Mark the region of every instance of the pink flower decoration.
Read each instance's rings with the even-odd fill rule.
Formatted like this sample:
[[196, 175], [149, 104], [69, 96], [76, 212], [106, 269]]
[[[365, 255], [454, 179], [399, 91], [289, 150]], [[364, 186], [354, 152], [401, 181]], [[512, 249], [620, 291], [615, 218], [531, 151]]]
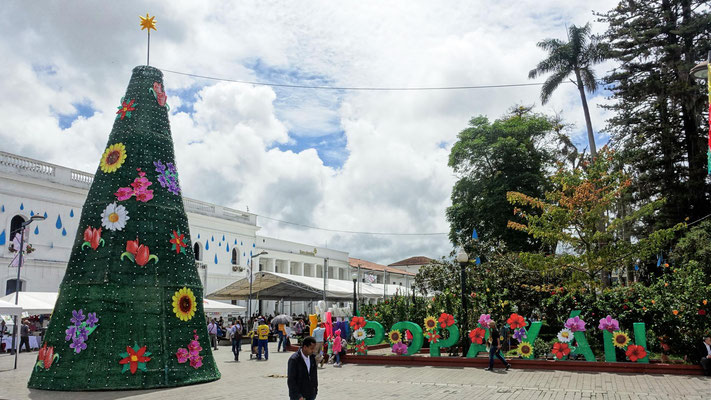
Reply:
[[203, 357], [199, 356], [192, 357], [191, 355], [190, 360], [190, 366], [196, 369], [201, 367], [204, 364], [202, 363]]
[[197, 340], [192, 340], [189, 345], [188, 348], [191, 352], [198, 352], [202, 350], [202, 348]]
[[601, 330], [606, 330], [610, 332], [614, 332], [619, 330], [619, 321], [615, 319], [614, 319], [609, 315], [606, 316], [608, 317], [600, 319], [599, 327], [597, 327]]
[[406, 353], [407, 353], [408, 350], [407, 345], [401, 342], [396, 342], [392, 347], [392, 352], [398, 355], [402, 355]]
[[577, 316], [576, 317], [568, 319], [565, 324], [565, 327], [569, 329], [573, 332], [581, 331], [585, 331], [586, 330], [585, 325], [586, 325], [585, 321], [584, 321]]
[[118, 190], [115, 194], [118, 200], [121, 201], [126, 200], [132, 197], [134, 192], [131, 188], [125, 187], [123, 187], [118, 189]]
[[488, 327], [488, 326], [491, 321], [490, 314], [481, 314], [479, 318], [478, 323], [483, 327]]
[[178, 360], [179, 363], [184, 363], [188, 361], [188, 351], [184, 348], [179, 348], [176, 354], [176, 356]]

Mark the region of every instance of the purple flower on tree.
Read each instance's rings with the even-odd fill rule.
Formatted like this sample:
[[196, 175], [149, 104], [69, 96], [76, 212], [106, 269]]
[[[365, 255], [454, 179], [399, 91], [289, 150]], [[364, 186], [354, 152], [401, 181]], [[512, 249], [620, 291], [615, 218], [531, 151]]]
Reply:
[[577, 316], [576, 317], [568, 319], [565, 324], [565, 327], [569, 329], [573, 332], [581, 331], [585, 331], [586, 330], [585, 325], [586, 325], [585, 321], [584, 321]]
[[184, 363], [188, 361], [189, 354], [187, 350], [184, 348], [179, 348], [176, 354], [176, 356], [178, 360], [179, 363]]
[[523, 328], [518, 329], [514, 330], [513, 338], [520, 342], [524, 339], [527, 338], [526, 330]]
[[73, 340], [73, 339], [76, 335], [77, 326], [69, 326], [68, 329], [65, 330], [66, 338], [65, 336], [65, 341], [68, 341]]
[[392, 352], [398, 355], [402, 355], [406, 353], [407, 353], [408, 350], [407, 345], [401, 342], [396, 342], [392, 347]]
[[600, 319], [599, 327], [597, 327], [601, 330], [606, 330], [610, 332], [620, 331], [619, 330], [619, 321], [615, 319], [614, 319], [609, 315], [606, 316], [608, 317]]
[[93, 328], [98, 321], [98, 317], [97, 319], [96, 313], [88, 313], [86, 321], [87, 326], [91, 328], [92, 326]]
[[74, 310], [72, 312], [72, 317], [70, 321], [77, 326], [81, 324], [81, 323], [85, 318], [84, 314], [83, 316], [83, 311], [84, 310], [80, 309], [78, 311]]
[[77, 332], [79, 337], [84, 341], [88, 339], [89, 332], [88, 331], [84, 326], [79, 326]]
[[159, 160], [153, 162], [154, 166], [156, 167], [155, 171], [159, 173], [158, 177], [158, 181], [163, 188], [167, 188], [169, 192], [170, 192], [176, 195], [180, 195], [180, 188], [178, 182], [178, 174], [176, 169], [173, 163], [167, 163], [167, 166]]
[[70, 348], [74, 349], [76, 353], [80, 353], [83, 350], [87, 348], [87, 346], [84, 341], [85, 340], [81, 337], [75, 337], [72, 344], [70, 344]]

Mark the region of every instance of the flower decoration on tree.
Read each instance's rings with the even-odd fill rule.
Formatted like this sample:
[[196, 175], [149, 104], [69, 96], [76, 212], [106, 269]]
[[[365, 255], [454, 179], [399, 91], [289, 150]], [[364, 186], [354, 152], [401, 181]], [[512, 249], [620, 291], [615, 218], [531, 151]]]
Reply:
[[524, 318], [516, 313], [512, 313], [508, 319], [507, 318], [507, 323], [510, 327], [512, 329], [524, 328], [527, 324], [527, 323]]
[[114, 195], [117, 197], [118, 201], [123, 201], [135, 196], [137, 201], [147, 202], [153, 198], [153, 190], [147, 188], [153, 184], [145, 176], [145, 172], [141, 171], [141, 168], [137, 168], [139, 177], [134, 179], [134, 182], [130, 184], [130, 187], [120, 187]]
[[147, 372], [146, 365], [151, 359], [150, 357], [151, 353], [147, 351], [146, 346], [140, 347], [140, 349], [137, 343], [132, 347], [128, 346], [126, 348], [126, 352], [119, 354], [122, 358], [119, 362], [119, 364], [123, 365], [122, 374], [130, 370], [131, 374], [134, 374], [139, 369], [144, 372]]
[[355, 348], [358, 355], [366, 355], [367, 353], [367, 347], [363, 341], [357, 343]]
[[93, 250], [97, 250], [100, 244], [103, 248], [105, 241], [101, 237], [102, 228], [96, 229], [89, 225], [84, 232], [83, 237], [84, 241], [81, 247], [82, 251], [85, 246], [90, 246]]
[[196, 332], [198, 330], [193, 330], [193, 340], [189, 343], [187, 348], [179, 348], [176, 354], [179, 363], [183, 363], [190, 362], [190, 366], [196, 369], [200, 368], [204, 364], [202, 363], [203, 357], [199, 354], [202, 349], [200, 345], [198, 340], [199, 338]]
[[565, 356], [569, 355], [571, 351], [570, 347], [567, 343], [563, 343], [557, 342], [553, 344], [552, 352], [557, 359], [561, 359]]
[[625, 354], [632, 362], [636, 362], [637, 360], [645, 358], [647, 355], [647, 353], [643, 346], [635, 345], [629, 345], [627, 349]]
[[189, 247], [185, 242], [184, 234], [182, 234], [178, 228], [177, 233], [174, 229], [170, 241], [172, 245], [171, 250], [175, 250], [177, 254], [181, 253], [185, 254], [185, 248]]
[[610, 332], [614, 332], [619, 330], [619, 324], [618, 320], [614, 319], [609, 315], [607, 315], [607, 317], [600, 319], [599, 327], [597, 327], [601, 330], [606, 330]]
[[565, 326], [565, 327], [569, 329], [573, 332], [581, 331], [585, 331], [586, 330], [585, 325], [586, 325], [585, 321], [584, 321], [577, 316], [576, 317], [570, 318], [566, 321]]
[[613, 333], [613, 339], [612, 337], [613, 345], [616, 347], [623, 349], [629, 345], [630, 339], [628, 335], [625, 332], [621, 331], [617, 331]]
[[101, 158], [100, 165], [100, 169], [105, 173], [112, 173], [119, 169], [124, 163], [127, 156], [125, 145], [122, 143], [115, 143], [106, 148]]
[[531, 358], [533, 355], [533, 350], [532, 346], [529, 342], [525, 341], [524, 341], [519, 344], [518, 349], [519, 354], [524, 358]]
[[148, 246], [139, 243], [139, 239], [137, 237], [136, 240], [127, 241], [126, 247], [126, 251], [121, 254], [120, 258], [122, 261], [124, 257], [126, 257], [140, 266], [145, 266], [149, 261], [154, 260], [154, 264], [159, 261], [157, 256], [153, 254], [150, 254], [150, 250]]
[[454, 324], [456, 322], [455, 321], [454, 317], [450, 314], [445, 313], [441, 313], [440, 318], [439, 316], [438, 321], [442, 329], [443, 328], [444, 329]]
[[432, 316], [427, 316], [424, 320], [424, 326], [426, 331], [433, 331], [437, 329], [437, 320]]
[[102, 226], [112, 231], [119, 231], [123, 229], [126, 225], [127, 220], [130, 219], [127, 211], [125, 207], [114, 202], [107, 206], [101, 215], [102, 219]]
[[366, 323], [365, 318], [363, 317], [354, 316], [350, 321], [349, 325], [355, 330], [360, 330], [365, 327]]
[[399, 331], [395, 330], [388, 332], [388, 337], [391, 343], [395, 343], [403, 341], [402, 340], [401, 334]]
[[394, 353], [398, 355], [402, 355], [408, 352], [408, 346], [403, 343], [398, 341], [392, 347], [392, 353]]
[[131, 118], [131, 112], [136, 110], [135, 106], [138, 104], [136, 104], [134, 99], [131, 99], [128, 103], [123, 100], [125, 99], [121, 99], [121, 104], [118, 108], [117, 114], [117, 118], [121, 117], [119, 118], [122, 120], [126, 117]]
[[192, 290], [184, 286], [183, 288], [175, 292], [172, 298], [173, 311], [178, 318], [183, 321], [188, 321], [194, 316], [197, 308], [196, 299]]
[[46, 341], [43, 346], [39, 351], [37, 361], [35, 365], [35, 370], [41, 370], [43, 367], [46, 371], [51, 367], [52, 363], [58, 359], [59, 359], [59, 355], [54, 353], [54, 347], [52, 346], [48, 347]]
[[483, 327], [488, 327], [488, 326], [491, 321], [491, 319], [490, 314], [481, 314], [478, 320], [478, 323]]
[[513, 338], [520, 342], [524, 341], [522, 340], [528, 337], [525, 329], [523, 328], [519, 328], [514, 331]]
[[160, 160], [152, 162], [156, 168], [155, 171], [159, 173], [157, 180], [163, 188], [167, 188], [169, 192], [179, 196], [181, 192], [178, 181], [178, 174], [174, 164], [169, 162], [164, 165]]
[[440, 335], [435, 332], [437, 331], [429, 331], [425, 332], [424, 336], [428, 339], [429, 343], [437, 343], [441, 337]]
[[367, 336], [365, 330], [362, 328], [358, 328], [360, 329], [356, 329], [353, 333], [353, 338], [357, 341], [361, 341], [365, 340]]
[[469, 336], [472, 343], [481, 344], [482, 344], [485, 338], [486, 333], [486, 329], [485, 329], [478, 327], [469, 332]]
[[573, 331], [567, 328], [564, 328], [558, 333], [557, 338], [560, 342], [567, 343], [569, 343], [573, 341], [574, 335]]
[[74, 350], [75, 353], [79, 353], [87, 348], [86, 342], [90, 334], [92, 334], [97, 327], [98, 318], [95, 313], [90, 313], [85, 316], [82, 309], [72, 311], [72, 317], [69, 322], [73, 323], [65, 329], [65, 341], [71, 341], [69, 347]]
[[154, 82], [152, 88], [149, 89], [149, 92], [153, 94], [156, 99], [157, 103], [161, 106], [164, 106], [169, 109], [169, 106], [166, 106], [167, 96], [164, 91], [161, 83], [157, 82]]

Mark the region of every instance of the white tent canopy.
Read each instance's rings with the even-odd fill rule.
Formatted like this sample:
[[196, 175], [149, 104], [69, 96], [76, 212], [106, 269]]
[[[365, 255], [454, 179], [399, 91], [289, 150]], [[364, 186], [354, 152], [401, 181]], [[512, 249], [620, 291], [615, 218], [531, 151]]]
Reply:
[[13, 303], [2, 300], [0, 300], [0, 315], [21, 315], [22, 311], [22, 307], [14, 304], [14, 300]]
[[[21, 292], [19, 294], [18, 306], [20, 306], [23, 312], [25, 312], [31, 315], [36, 314], [48, 314], [52, 313], [58, 294], [57, 292]], [[16, 294], [14, 293], [0, 298], [0, 300], [14, 304]]]
[[204, 312], [209, 313], [241, 313], [245, 311], [246, 307], [229, 304], [213, 300], [207, 299], [203, 299], [203, 306]]
[[[275, 300], [309, 301], [322, 299], [324, 292], [324, 282], [323, 278], [301, 276], [265, 271], [254, 272], [254, 280], [252, 284], [252, 299]], [[250, 286], [249, 281], [247, 276], [207, 296], [218, 299], [245, 299], [249, 298]], [[327, 279], [326, 286], [326, 297], [331, 300], [351, 300], [353, 296], [353, 281]], [[362, 284], [359, 289], [359, 298], [382, 298], [384, 294], [391, 296], [397, 294], [406, 295], [402, 286], [389, 284], [386, 289], [382, 284]]]

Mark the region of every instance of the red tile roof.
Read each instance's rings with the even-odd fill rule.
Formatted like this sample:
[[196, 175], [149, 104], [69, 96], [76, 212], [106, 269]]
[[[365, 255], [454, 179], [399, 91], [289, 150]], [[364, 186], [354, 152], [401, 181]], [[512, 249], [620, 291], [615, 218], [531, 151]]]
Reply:
[[381, 272], [386, 271], [389, 273], [401, 274], [402, 275], [414, 276], [415, 274], [410, 272], [395, 268], [356, 258], [349, 257], [349, 263], [352, 267], [356, 268], [360, 267], [362, 269], [377, 271]]
[[401, 266], [420, 265], [424, 265], [428, 264], [433, 260], [429, 258], [424, 256], [414, 256], [416, 257], [412, 257], [393, 263], [389, 264], [389, 266]]

